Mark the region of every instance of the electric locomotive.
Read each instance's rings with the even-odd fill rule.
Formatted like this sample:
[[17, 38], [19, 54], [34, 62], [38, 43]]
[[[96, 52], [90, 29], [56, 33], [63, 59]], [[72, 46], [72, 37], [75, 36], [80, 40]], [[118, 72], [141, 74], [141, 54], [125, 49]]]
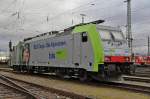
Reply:
[[97, 25], [100, 23], [104, 22], [103, 20], [99, 20], [97, 21], [92, 22], [76, 25], [66, 29], [63, 31], [54, 31], [42, 34], [32, 37], [25, 39], [23, 40], [25, 41], [20, 41], [17, 45], [13, 47], [13, 49], [12, 50], [10, 46], [11, 51], [10, 53], [11, 59], [10, 64], [15, 71], [30, 72], [35, 73], [46, 73], [51, 72], [56, 74], [60, 76], [64, 76], [67, 75], [71, 77], [72, 76], [76, 76], [80, 78], [81, 81], [86, 80], [89, 78], [107, 79], [112, 77], [113, 75], [118, 76], [118, 75], [131, 72], [131, 67], [132, 63], [130, 60], [130, 51], [128, 47], [127, 46], [127, 42], [121, 30], [120, 29], [111, 27]]

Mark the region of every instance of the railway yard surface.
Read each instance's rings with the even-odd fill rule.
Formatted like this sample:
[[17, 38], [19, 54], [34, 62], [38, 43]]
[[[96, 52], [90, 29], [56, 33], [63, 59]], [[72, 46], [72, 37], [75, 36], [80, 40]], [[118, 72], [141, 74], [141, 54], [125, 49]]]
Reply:
[[[44, 92], [45, 96], [44, 98], [44, 95], [39, 98], [42, 99], [70, 99], [75, 98], [73, 99], [78, 99], [77, 97], [73, 96], [70, 97], [68, 94], [72, 93], [79, 96], [80, 99], [84, 98], [86, 99], [90, 98], [88, 99], [150, 99], [150, 88], [148, 89], [149, 91], [149, 93], [145, 93], [131, 90], [113, 87], [101, 84], [97, 85], [98, 84], [92, 85], [94, 84], [86, 84], [86, 82], [81, 82], [77, 80], [61, 79], [51, 76], [53, 75], [48, 76], [40, 75], [35, 75], [19, 73], [12, 72], [12, 70], [8, 68], [7, 69], [3, 68], [0, 69], [0, 74], [4, 76], [8, 79], [9, 77], [13, 83], [17, 83], [18, 87], [23, 86], [23, 88], [24, 92], [20, 93], [18, 93], [21, 88], [17, 89], [8, 90], [8, 86], [2, 86], [2, 83], [0, 86], [0, 94], [2, 94], [0, 98], [5, 99], [9, 98], [10, 99], [29, 99], [30, 96], [37, 98], [36, 96], [39, 96], [43, 94]], [[141, 85], [150, 87], [149, 79], [150, 80], [150, 79], [145, 77], [138, 81], [138, 77], [139, 78], [141, 77], [129, 76], [125, 76], [126, 78], [124, 82], [132, 84]], [[22, 98], [12, 98], [7, 97], [10, 96], [10, 92], [13, 97], [15, 93], [15, 96], [22, 97]], [[54, 90], [48, 91], [50, 89], [43, 89], [45, 88], [49, 88]], [[22, 95], [25, 93], [30, 93], [27, 95]], [[1, 78], [0, 83], [4, 82]], [[56, 93], [58, 92], [55, 90], [60, 90], [61, 92]], [[70, 92], [67, 94], [62, 92]], [[20, 82], [20, 80], [22, 81], [26, 81], [24, 82]], [[148, 79], [149, 80], [142, 80], [144, 79]], [[34, 84], [31, 86], [32, 82]], [[130, 78], [134, 78], [133, 80]], [[18, 80], [18, 81], [16, 80], [17, 78]], [[28, 82], [30, 83], [25, 83]], [[39, 85], [41, 86], [36, 86]], [[15, 90], [17, 91], [12, 91]]]

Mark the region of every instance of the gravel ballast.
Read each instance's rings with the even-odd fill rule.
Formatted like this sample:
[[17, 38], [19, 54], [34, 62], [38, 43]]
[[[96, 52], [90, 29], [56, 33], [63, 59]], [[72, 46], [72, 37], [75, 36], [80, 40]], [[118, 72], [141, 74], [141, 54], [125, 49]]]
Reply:
[[55, 79], [50, 78], [46, 78], [37, 76], [27, 75], [17, 74], [9, 72], [6, 72], [0, 71], [1, 74], [18, 79], [26, 81], [40, 85], [45, 86], [50, 88], [54, 88], [63, 90], [79, 94], [87, 96], [98, 99], [150, 99], [150, 95], [139, 93], [129, 91], [120, 89], [112, 88], [105, 87], [101, 86], [100, 87], [88, 85], [80, 83], [76, 83], [68, 81]]

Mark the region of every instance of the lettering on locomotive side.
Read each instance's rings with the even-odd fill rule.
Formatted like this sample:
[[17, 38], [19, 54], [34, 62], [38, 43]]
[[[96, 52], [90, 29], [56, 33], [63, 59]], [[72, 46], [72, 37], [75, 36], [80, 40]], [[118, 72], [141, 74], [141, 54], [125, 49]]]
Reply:
[[64, 41], [60, 41], [58, 42], [46, 42], [42, 44], [41, 43], [35, 44], [33, 45], [33, 49], [40, 49], [49, 48], [53, 48], [66, 45], [66, 42]]
[[55, 59], [55, 54], [53, 53], [49, 53], [49, 59]]
[[52, 52], [49, 53], [48, 56], [50, 60], [58, 59], [59, 60], [66, 60], [68, 56], [68, 54], [67, 49], [57, 49], [56, 51]]

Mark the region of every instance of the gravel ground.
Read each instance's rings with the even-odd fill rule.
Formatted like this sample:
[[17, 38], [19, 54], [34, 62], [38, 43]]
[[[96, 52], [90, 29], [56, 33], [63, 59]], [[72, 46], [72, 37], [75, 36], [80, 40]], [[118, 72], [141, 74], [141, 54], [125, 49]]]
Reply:
[[27, 75], [25, 76], [26, 75], [21, 75], [13, 73], [0, 71], [0, 73], [8, 76], [16, 78], [22, 80], [37, 84], [48, 87], [52, 88], [51, 87], [75, 93], [84, 95], [89, 96], [96, 99], [150, 99], [150, 95], [148, 95], [140, 93], [133, 92], [125, 90], [113, 88], [109, 88], [100, 86], [101, 87], [86, 85], [87, 84], [72, 83], [74, 82], [60, 80], [49, 78], [50, 79], [41, 77]]
[[6, 64], [0, 64], [0, 68], [8, 68], [10, 67]]

